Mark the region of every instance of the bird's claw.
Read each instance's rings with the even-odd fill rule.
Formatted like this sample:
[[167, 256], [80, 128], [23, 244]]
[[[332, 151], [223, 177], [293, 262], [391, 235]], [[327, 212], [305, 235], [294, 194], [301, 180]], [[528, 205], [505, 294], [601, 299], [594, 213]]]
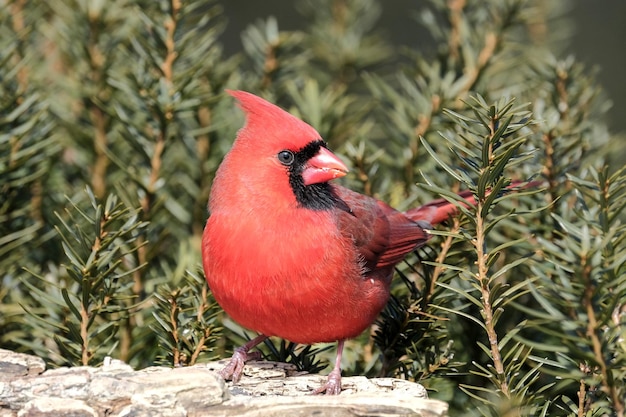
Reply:
[[341, 392], [341, 372], [334, 370], [328, 375], [327, 381], [320, 387], [312, 392], [311, 394], [314, 395], [325, 393], [327, 395], [339, 395]]
[[220, 371], [217, 373], [225, 380], [232, 380], [235, 384], [240, 380], [242, 375], [244, 366], [247, 361], [252, 360], [257, 360], [261, 358], [261, 352], [254, 352], [250, 353], [245, 350], [247, 349], [237, 348], [234, 352], [228, 364]]

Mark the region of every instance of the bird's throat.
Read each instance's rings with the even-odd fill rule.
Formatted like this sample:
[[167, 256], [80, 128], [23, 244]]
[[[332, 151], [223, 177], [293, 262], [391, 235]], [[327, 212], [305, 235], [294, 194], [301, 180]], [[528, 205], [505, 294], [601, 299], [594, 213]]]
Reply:
[[292, 179], [290, 175], [290, 184], [296, 198], [299, 207], [317, 211], [330, 210], [337, 207], [339, 199], [334, 193], [331, 185], [327, 183], [312, 184], [307, 186], [303, 184], [301, 176]]

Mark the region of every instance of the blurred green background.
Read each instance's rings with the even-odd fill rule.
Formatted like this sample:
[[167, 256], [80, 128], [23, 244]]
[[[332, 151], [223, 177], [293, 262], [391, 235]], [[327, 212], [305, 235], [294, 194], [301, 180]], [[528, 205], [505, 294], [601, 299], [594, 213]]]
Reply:
[[[139, 368], [154, 365], [183, 366], [228, 356], [247, 336], [214, 303], [200, 268], [200, 241], [207, 215], [206, 204], [216, 169], [244, 121], [225, 89], [244, 89], [265, 97], [313, 125], [353, 170], [343, 183], [403, 210], [457, 190], [468, 189], [487, 203], [435, 232], [432, 242], [399, 266], [392, 299], [372, 330], [349, 342], [343, 357], [344, 375], [395, 376], [421, 382], [435, 398], [450, 402], [450, 415], [521, 415], [624, 416], [626, 382], [626, 191], [624, 98], [623, 1], [495, 0], [317, 0], [246, 2], [235, 0], [47, 0], [0, 0], [0, 347], [41, 355], [50, 366], [99, 365], [108, 354]], [[335, 353], [273, 341], [262, 348], [269, 359], [292, 362], [299, 368], [315, 373], [333, 361]], [[485, 188], [504, 187], [505, 180], [544, 179], [545, 187], [485, 200]], [[495, 309], [498, 318], [486, 320], [483, 311]], [[478, 272], [478, 259], [490, 263]]]
[[[572, 54], [587, 66], [598, 70], [597, 79], [604, 89], [613, 104], [609, 112], [607, 121], [612, 132], [626, 135], [626, 83], [623, 70], [626, 66], [626, 0], [606, 0], [602, 1], [582, 0], [562, 0], [565, 15], [560, 24], [568, 26], [568, 30], [558, 30], [570, 35], [553, 41], [552, 50], [558, 56]], [[220, 2], [224, 8], [224, 14], [228, 19], [228, 24], [222, 36], [226, 52], [230, 54], [241, 50], [240, 35], [245, 28], [259, 19], [272, 15], [277, 18], [279, 26], [282, 30], [292, 30], [304, 27], [303, 17], [294, 8], [294, 2], [279, 0], [269, 0], [261, 2], [254, 2], [243, 0], [229, 0]], [[386, 32], [389, 39], [395, 44], [408, 46], [414, 49], [428, 50], [433, 44], [426, 29], [422, 27], [422, 35], [418, 37], [413, 36], [420, 29], [413, 23], [418, 9], [425, 7], [427, 2], [411, 0], [396, 0], [383, 4], [382, 15], [378, 25]], [[412, 37], [406, 37], [406, 29], [410, 24]]]

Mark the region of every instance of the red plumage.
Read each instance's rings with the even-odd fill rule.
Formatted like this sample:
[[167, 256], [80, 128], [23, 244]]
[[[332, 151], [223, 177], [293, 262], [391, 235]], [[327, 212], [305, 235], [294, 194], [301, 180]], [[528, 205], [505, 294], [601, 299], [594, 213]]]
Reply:
[[202, 246], [204, 270], [210, 287], [217, 301], [236, 322], [263, 335], [236, 351], [230, 364], [222, 373], [226, 378], [238, 379], [250, 348], [259, 343], [267, 336], [277, 336], [293, 342], [308, 343], [340, 341], [338, 361], [326, 384], [317, 392], [338, 393], [340, 389], [340, 362], [343, 340], [357, 336], [372, 324], [387, 302], [394, 265], [429, 239], [425, 230], [444, 220], [457, 210], [454, 206], [442, 200], [402, 213], [375, 199], [329, 183], [331, 179], [345, 175], [347, 168], [325, 146], [315, 129], [276, 106], [250, 93], [231, 91], [247, 115], [247, 121], [219, 168], [214, 181], [209, 202], [210, 215], [204, 232]]

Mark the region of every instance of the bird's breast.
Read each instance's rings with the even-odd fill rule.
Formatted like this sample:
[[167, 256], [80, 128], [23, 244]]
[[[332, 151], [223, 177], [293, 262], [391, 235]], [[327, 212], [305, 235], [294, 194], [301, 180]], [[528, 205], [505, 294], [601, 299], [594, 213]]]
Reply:
[[360, 259], [351, 238], [341, 234], [332, 216], [325, 212], [297, 211], [288, 215], [277, 213], [273, 217], [254, 216], [250, 218], [218, 214], [209, 218], [203, 240], [203, 260], [208, 283], [217, 301], [232, 318], [244, 326], [267, 335], [275, 335], [297, 343], [309, 343], [338, 340], [358, 335], [374, 320], [386, 302], [388, 295], [388, 285], [385, 280], [372, 279], [364, 276]]

